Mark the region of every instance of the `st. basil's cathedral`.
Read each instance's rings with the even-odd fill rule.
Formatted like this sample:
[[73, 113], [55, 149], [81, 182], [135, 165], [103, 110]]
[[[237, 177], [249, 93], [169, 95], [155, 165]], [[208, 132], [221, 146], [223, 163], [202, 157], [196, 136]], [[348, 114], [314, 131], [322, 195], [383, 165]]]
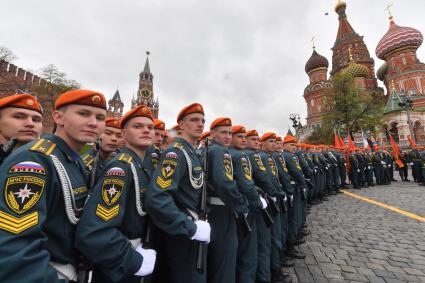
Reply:
[[[339, 26], [336, 40], [332, 48], [332, 68], [330, 72], [330, 77], [342, 72], [349, 72], [355, 79], [356, 84], [366, 92], [375, 91], [383, 91], [378, 85], [377, 78], [384, 83], [386, 104], [382, 120], [402, 146], [408, 144], [409, 127], [406, 112], [399, 105], [401, 98], [411, 100], [413, 104], [413, 109], [410, 113], [413, 129], [414, 138], [418, 143], [425, 144], [425, 64], [421, 63], [417, 57], [416, 51], [423, 42], [423, 35], [416, 29], [397, 25], [390, 13], [390, 24], [389, 28], [377, 45], [375, 50], [376, 56], [384, 62], [375, 73], [374, 66], [374, 60], [371, 56], [362, 36], [355, 32], [348, 20], [346, 12], [347, 4], [340, 0], [334, 8], [339, 17]], [[305, 66], [305, 71], [309, 78], [309, 83], [304, 91], [304, 96], [307, 106], [307, 124], [299, 132], [301, 139], [307, 140], [316, 127], [320, 127], [322, 121], [325, 114], [329, 109], [325, 98], [332, 94], [332, 84], [328, 77], [329, 60], [317, 52], [313, 46], [313, 52]], [[384, 133], [380, 133], [377, 138], [379, 142], [386, 142], [386, 137]]]

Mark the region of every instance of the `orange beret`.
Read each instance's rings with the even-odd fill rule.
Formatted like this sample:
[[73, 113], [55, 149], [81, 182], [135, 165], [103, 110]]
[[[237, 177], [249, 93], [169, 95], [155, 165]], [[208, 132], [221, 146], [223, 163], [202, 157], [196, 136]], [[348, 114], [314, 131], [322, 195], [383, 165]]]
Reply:
[[276, 141], [282, 141], [282, 137], [278, 136], [276, 136]]
[[42, 107], [34, 96], [29, 94], [17, 94], [9, 96], [0, 99], [0, 108], [12, 107], [21, 108], [32, 110], [36, 111], [42, 114]]
[[203, 140], [208, 137], [210, 136], [210, 132], [209, 131], [202, 133], [202, 134], [199, 139], [199, 140]]
[[177, 123], [183, 119], [186, 115], [194, 113], [199, 113], [204, 115], [204, 111], [202, 105], [198, 103], [194, 103], [192, 104], [187, 106], [182, 109], [179, 113], [177, 117]]
[[258, 132], [255, 130], [250, 130], [246, 132], [246, 136], [248, 137], [253, 136], [259, 136]]
[[165, 130], [165, 123], [162, 121], [158, 119], [155, 119], [153, 120], [154, 124], [154, 129], [163, 130]]
[[291, 135], [287, 135], [287, 137], [286, 135], [283, 141], [284, 144], [289, 143], [295, 143], [297, 142], [295, 137]]
[[105, 126], [107, 127], [111, 127], [115, 128], [120, 129], [120, 125], [119, 127], [120, 121], [118, 119], [114, 118], [107, 118], [105, 121]]
[[226, 126], [232, 126], [231, 118], [221, 117], [216, 119], [211, 123], [210, 127], [210, 131], [211, 130], [217, 127]]
[[268, 139], [276, 139], [276, 134], [272, 132], [268, 132], [264, 134], [263, 134], [260, 139], [260, 142], [262, 142]]
[[126, 113], [125, 114], [121, 119], [120, 127], [123, 128], [124, 128], [125, 124], [131, 119], [137, 117], [145, 117], [151, 119], [153, 122], [153, 119], [152, 114], [148, 106], [143, 105], [141, 105], [132, 109]]
[[102, 108], [102, 109], [106, 109], [106, 100], [103, 94], [95, 91], [89, 90], [70, 90], [60, 95], [57, 99], [55, 103], [55, 109], [58, 109], [63, 106], [71, 104], [75, 104], [84, 105]]
[[232, 126], [232, 134], [245, 133], [246, 133], [246, 128], [244, 126], [240, 125], [234, 125], [236, 126]]

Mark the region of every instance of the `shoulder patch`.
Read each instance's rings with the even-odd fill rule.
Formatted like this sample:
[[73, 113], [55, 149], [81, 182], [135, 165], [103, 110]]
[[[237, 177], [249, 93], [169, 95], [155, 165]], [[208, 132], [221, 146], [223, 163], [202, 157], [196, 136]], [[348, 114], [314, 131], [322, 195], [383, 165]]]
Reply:
[[112, 205], [119, 200], [124, 188], [124, 181], [116, 178], [107, 178], [103, 180], [102, 189], [102, 198], [104, 202], [108, 205]]
[[20, 217], [16, 217], [7, 213], [0, 211], [0, 229], [7, 231], [14, 234], [18, 234], [32, 227], [37, 225], [39, 222], [39, 216], [38, 211], [35, 211], [27, 215]]
[[178, 154], [174, 152], [171, 151], [165, 154], [165, 158], [171, 158], [176, 159], [178, 158]]
[[242, 157], [241, 160], [241, 165], [243, 170], [244, 176], [247, 180], [252, 180], [252, 176], [250, 164], [248, 160], [244, 157]]
[[230, 180], [233, 180], [233, 167], [231, 158], [230, 154], [226, 153], [224, 153], [224, 160], [223, 158], [225, 173], [226, 177]]
[[259, 154], [256, 153], [252, 156], [254, 157], [254, 161], [256, 162], [259, 167], [260, 170], [262, 171], [266, 171], [266, 169], [263, 163], [262, 164], [261, 156], [260, 158]]
[[105, 221], [108, 221], [115, 217], [119, 214], [120, 205], [118, 204], [113, 207], [110, 209], [107, 208], [99, 204], [98, 203], [96, 210], [96, 215]]
[[105, 172], [105, 176], [124, 176], [126, 175], [125, 170], [119, 167], [113, 167], [111, 168]]
[[161, 170], [162, 177], [166, 178], [170, 178], [175, 172], [176, 171], [177, 163], [175, 160], [169, 159], [165, 159], [162, 161]]
[[9, 169], [9, 173], [23, 173], [23, 172], [27, 173], [27, 172], [31, 173], [35, 173], [43, 175], [45, 175], [45, 169], [41, 164], [31, 161], [22, 161], [24, 162], [20, 162], [14, 165]]
[[82, 156], [82, 159], [84, 163], [87, 167], [91, 166], [91, 165], [95, 159], [95, 157], [88, 153], [87, 153]]
[[31, 151], [35, 151], [40, 152], [44, 154], [49, 155], [52, 153], [56, 146], [56, 144], [51, 141], [47, 139], [42, 138], [33, 145], [30, 149]]
[[274, 160], [270, 157], [269, 156], [268, 161], [269, 165], [271, 169], [272, 174], [275, 176], [277, 176], [277, 172]]
[[39, 200], [43, 192], [45, 185], [45, 180], [41, 178], [33, 176], [12, 176], [7, 179], [4, 191], [6, 204], [13, 211], [18, 214], [21, 214], [27, 211], [35, 205]]
[[131, 163], [133, 159], [132, 156], [128, 155], [130, 154], [125, 153], [121, 153], [117, 156], [118, 160], [128, 163]]

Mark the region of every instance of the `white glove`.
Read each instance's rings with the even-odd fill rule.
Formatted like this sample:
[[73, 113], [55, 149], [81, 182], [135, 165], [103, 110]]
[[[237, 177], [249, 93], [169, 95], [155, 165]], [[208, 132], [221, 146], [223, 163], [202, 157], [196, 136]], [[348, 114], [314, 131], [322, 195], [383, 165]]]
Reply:
[[290, 195], [289, 196], [290, 201], [292, 204], [293, 200], [293, 195], [292, 194]]
[[283, 200], [285, 203], [287, 200], [287, 196], [286, 194]]
[[152, 249], [144, 249], [140, 243], [136, 248], [136, 252], [137, 252], [142, 255], [143, 259], [142, 265], [137, 273], [134, 274], [137, 276], [145, 276], [150, 274], [153, 272], [156, 260], [156, 251]]
[[276, 197], [269, 197], [274, 201], [272, 202], [276, 203], [277, 200]]
[[413, 162], [412, 162], [408, 164], [411, 166], [413, 166]]
[[265, 199], [261, 196], [259, 197], [262, 204], [262, 209], [266, 209], [267, 207], [267, 203]]
[[191, 239], [203, 242], [209, 243], [210, 241], [211, 228], [209, 223], [205, 221], [199, 220], [195, 221], [197, 228], [195, 233]]

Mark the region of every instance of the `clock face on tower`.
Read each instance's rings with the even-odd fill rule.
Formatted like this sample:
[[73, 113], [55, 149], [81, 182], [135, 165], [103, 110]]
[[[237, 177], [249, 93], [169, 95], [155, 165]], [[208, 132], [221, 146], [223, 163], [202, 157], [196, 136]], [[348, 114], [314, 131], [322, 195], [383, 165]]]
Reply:
[[146, 99], [150, 99], [152, 97], [152, 93], [147, 89], [141, 89], [139, 94], [141, 98]]

